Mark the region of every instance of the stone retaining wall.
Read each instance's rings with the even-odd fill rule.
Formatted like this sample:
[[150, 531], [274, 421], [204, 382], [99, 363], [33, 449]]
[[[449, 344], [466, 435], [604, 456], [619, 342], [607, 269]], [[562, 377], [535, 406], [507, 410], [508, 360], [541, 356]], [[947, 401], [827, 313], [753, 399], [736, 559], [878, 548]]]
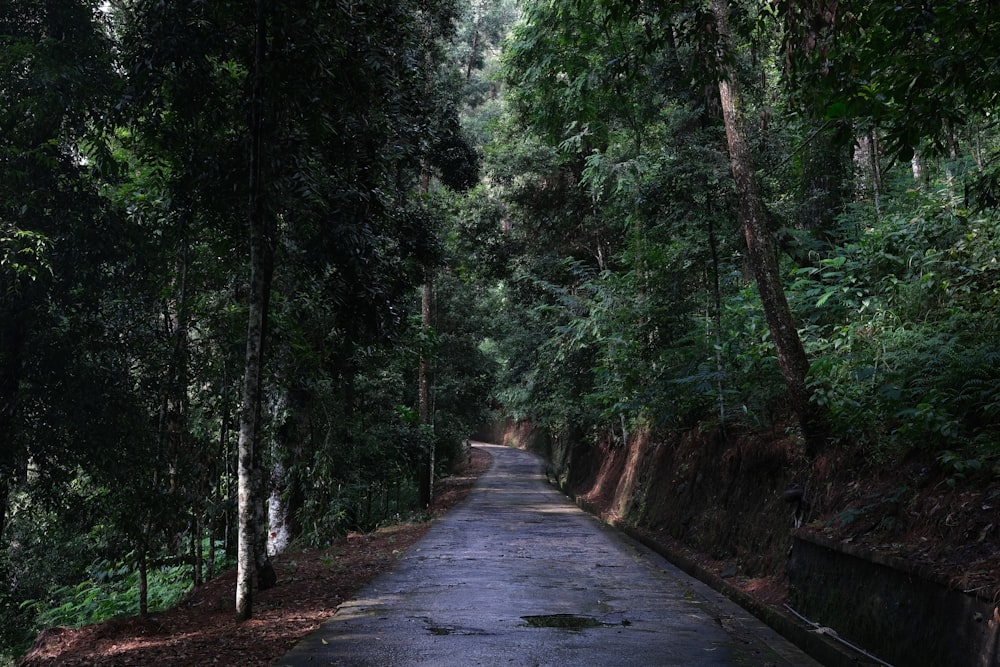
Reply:
[[817, 623], [834, 629], [844, 638], [874, 653], [886, 661], [900, 667], [1000, 667], [998, 640], [1000, 614], [995, 601], [985, 601], [928, 578], [911, 563], [870, 553], [847, 544], [842, 544], [802, 531], [796, 531], [788, 567], [791, 606]]

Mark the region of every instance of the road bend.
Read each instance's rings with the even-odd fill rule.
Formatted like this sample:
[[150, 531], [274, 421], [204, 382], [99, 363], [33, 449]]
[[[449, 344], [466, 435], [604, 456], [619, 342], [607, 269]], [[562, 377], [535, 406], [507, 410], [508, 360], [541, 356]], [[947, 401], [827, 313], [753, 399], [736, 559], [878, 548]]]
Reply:
[[434, 524], [425, 537], [408, 551], [394, 569], [373, 581], [328, 621], [273, 664], [282, 667], [338, 665], [465, 667], [474, 665], [563, 666], [819, 666], [814, 661], [739, 606], [684, 573], [648, 549], [583, 512], [546, 482], [542, 460], [529, 452], [478, 443], [493, 456], [493, 466], [480, 479], [467, 499]]

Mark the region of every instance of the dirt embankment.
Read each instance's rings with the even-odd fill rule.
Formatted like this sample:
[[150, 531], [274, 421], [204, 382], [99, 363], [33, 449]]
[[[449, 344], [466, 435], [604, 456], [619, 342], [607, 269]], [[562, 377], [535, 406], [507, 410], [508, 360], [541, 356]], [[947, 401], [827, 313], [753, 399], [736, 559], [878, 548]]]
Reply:
[[1000, 602], [1000, 479], [990, 470], [957, 478], [930, 456], [884, 462], [876, 468], [855, 453], [836, 450], [809, 462], [797, 442], [780, 428], [764, 434], [718, 429], [684, 431], [656, 441], [643, 431], [632, 435], [626, 445], [608, 438], [594, 446], [548, 440], [528, 425], [520, 424], [512, 432], [520, 444], [530, 444], [552, 460], [562, 487], [590, 511], [706, 569], [762, 604], [780, 609], [787, 601], [786, 567], [794, 530], [852, 546], [852, 552], [872, 554], [878, 560], [901, 558], [932, 579], [987, 601]]

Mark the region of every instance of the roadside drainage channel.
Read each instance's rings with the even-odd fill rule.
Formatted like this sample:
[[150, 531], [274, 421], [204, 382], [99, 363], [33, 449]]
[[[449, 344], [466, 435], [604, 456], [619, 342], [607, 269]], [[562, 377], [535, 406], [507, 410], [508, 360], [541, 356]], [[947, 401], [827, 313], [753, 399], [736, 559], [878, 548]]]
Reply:
[[728, 583], [720, 576], [704, 568], [695, 561], [677, 552], [669, 550], [626, 523], [614, 523], [607, 520], [598, 510], [581, 499], [570, 494], [569, 499], [606, 525], [617, 530], [661, 556], [681, 570], [705, 584], [742, 607], [806, 653], [827, 667], [876, 667], [887, 664], [852, 649], [809, 626], [791, 615], [754, 600], [751, 596]]

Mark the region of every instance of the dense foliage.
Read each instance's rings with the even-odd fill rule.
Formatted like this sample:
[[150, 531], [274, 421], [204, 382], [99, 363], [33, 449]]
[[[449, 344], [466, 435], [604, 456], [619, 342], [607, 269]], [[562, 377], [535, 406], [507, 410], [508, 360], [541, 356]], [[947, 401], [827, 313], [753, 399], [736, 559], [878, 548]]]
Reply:
[[[250, 219], [259, 214], [270, 258], [254, 490], [274, 551], [288, 538], [314, 545], [336, 532], [370, 527], [416, 508], [428, 459], [443, 471], [474, 427], [499, 416], [533, 420], [565, 443], [627, 440], [637, 429], [774, 429], [806, 446], [786, 371], [777, 360], [772, 301], [762, 297], [743, 222], [752, 191], [808, 368], [803, 384], [824, 427], [822, 447], [848, 449], [873, 465], [912, 454], [937, 462], [956, 485], [972, 472], [996, 469], [1000, 436], [1000, 226], [996, 127], [996, 10], [982, 2], [915, 2], [555, 0], [318, 3], [306, 13], [296, 2], [12, 1], [0, 6], [0, 333], [0, 625], [5, 646], [21, 646], [42, 623], [92, 620], [91, 610], [131, 614], [210, 574], [235, 554], [237, 448], [251, 292]], [[754, 161], [742, 182], [734, 177], [733, 132]], [[724, 89], [738, 102], [738, 125], [723, 107]], [[428, 420], [417, 388], [429, 377]], [[420, 284], [434, 287], [422, 305]]]
[[[993, 170], [998, 139], [989, 119], [997, 104], [990, 79], [997, 52], [985, 36], [994, 17], [979, 3], [824, 3], [654, 3], [596, 0], [584, 2], [529, 2], [504, 51], [507, 108], [488, 151], [487, 171], [518, 251], [506, 260], [502, 291], [509, 331], [499, 339], [505, 365], [500, 397], [508, 414], [535, 419], [571, 442], [626, 437], [638, 427], [681, 429], [695, 425], [763, 429], [780, 426], [797, 435], [770, 329], [737, 219], [744, 195], [734, 184], [716, 82], [734, 76], [741, 85], [744, 141], [753, 149], [755, 175], [777, 251], [782, 283], [810, 363], [806, 384], [825, 425], [824, 447], [858, 448], [874, 463], [914, 451], [937, 461], [957, 479], [972, 469], [996, 466], [1000, 387], [992, 376], [997, 361], [998, 231]], [[732, 44], [719, 39], [718, 8], [727, 16]]]
[[[486, 420], [491, 363], [477, 347], [480, 305], [457, 282], [442, 281], [438, 298], [456, 309], [435, 317], [430, 332], [419, 325], [419, 285], [428, 271], [449, 274], [448, 231], [456, 214], [449, 190], [464, 191], [478, 180], [478, 155], [458, 124], [463, 80], [482, 70], [465, 61], [455, 26], [470, 23], [472, 13], [450, 2], [330, 2], [304, 13], [296, 2], [51, 2], [16, 0], [0, 7], [0, 539], [0, 623], [3, 647], [21, 646], [45, 623], [79, 623], [164, 606], [234, 557], [237, 507], [236, 457], [251, 290], [251, 216], [259, 211], [272, 255], [264, 343], [252, 504], [269, 507], [262, 526], [272, 553], [291, 539], [314, 544], [349, 530], [365, 529], [415, 510], [418, 461], [435, 445], [439, 471], [445, 471], [474, 425]], [[430, 424], [415, 422], [417, 363], [422, 353], [432, 358], [436, 393]]]

